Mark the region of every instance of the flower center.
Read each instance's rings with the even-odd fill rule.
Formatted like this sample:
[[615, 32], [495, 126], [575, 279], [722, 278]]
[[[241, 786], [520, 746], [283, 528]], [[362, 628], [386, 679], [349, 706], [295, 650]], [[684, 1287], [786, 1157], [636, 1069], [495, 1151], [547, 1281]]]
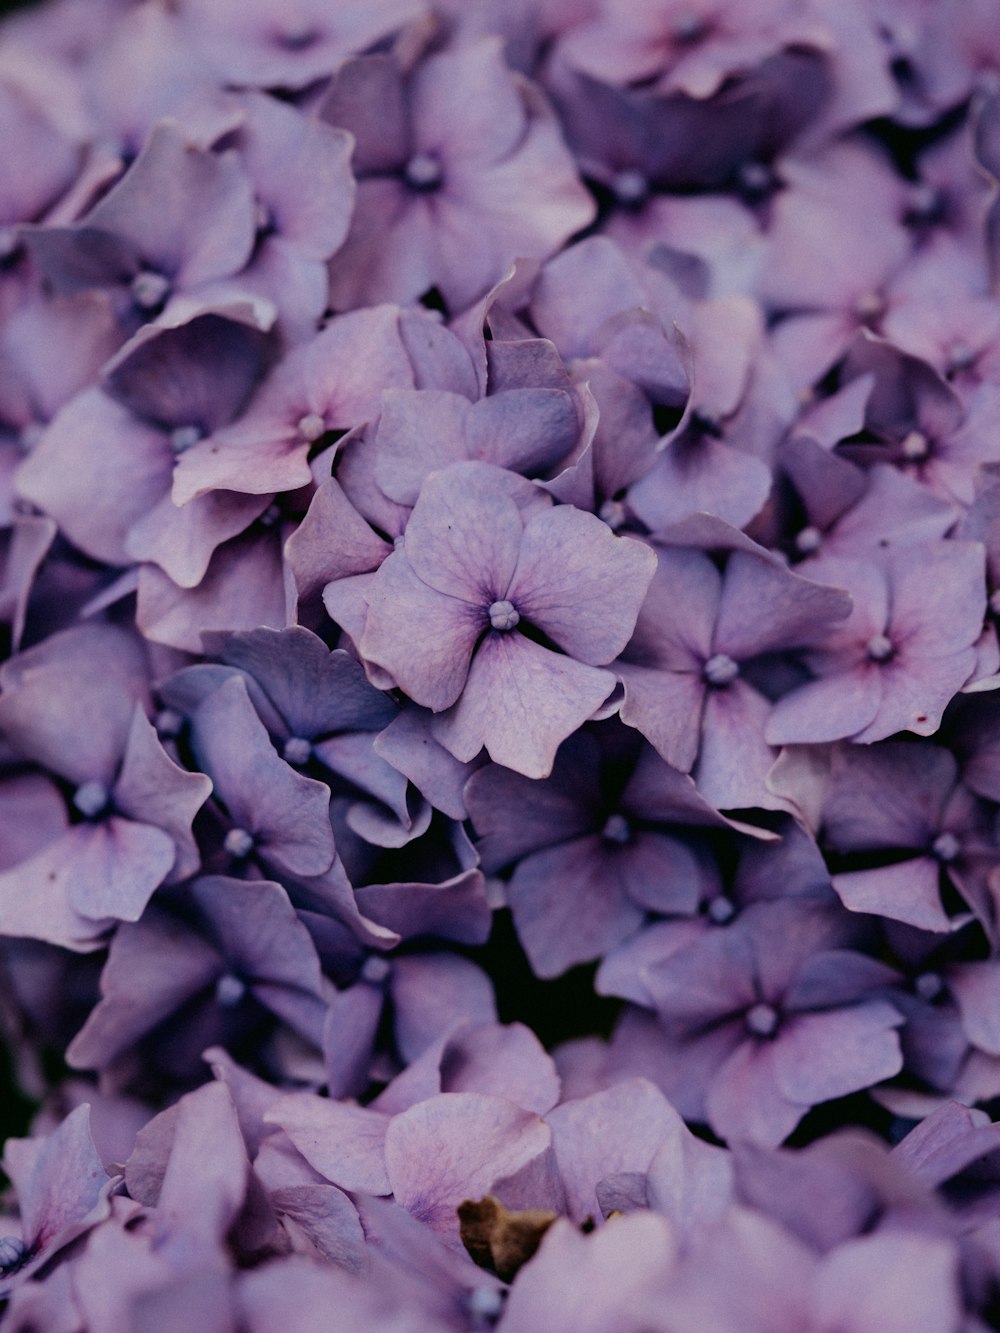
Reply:
[[25, 1243], [21, 1238], [13, 1236], [5, 1236], [0, 1241], [0, 1275], [9, 1276], [20, 1266], [26, 1256], [27, 1250]]
[[882, 316], [885, 311], [885, 301], [879, 293], [872, 291], [862, 295], [855, 304], [855, 315], [861, 323], [870, 324]]
[[297, 431], [302, 440], [312, 444], [326, 432], [326, 425], [324, 419], [316, 413], [309, 413], [302, 416], [297, 423]]
[[810, 525], [802, 529], [795, 538], [795, 548], [802, 555], [814, 554], [820, 547], [822, 543], [822, 535], [818, 528]]
[[165, 300], [170, 290], [170, 282], [163, 274], [149, 270], [144, 270], [137, 274], [131, 281], [131, 293], [135, 304], [144, 310], [151, 311], [160, 306]]
[[158, 735], [163, 739], [173, 739], [179, 735], [184, 725], [184, 720], [180, 713], [170, 708], [163, 708], [157, 714], [155, 720], [155, 727]]
[[372, 955], [365, 960], [360, 972], [360, 978], [372, 985], [380, 985], [388, 978], [392, 970], [390, 962], [382, 956]]
[[888, 660], [894, 655], [894, 648], [888, 637], [883, 634], [879, 634], [872, 637], [867, 643], [866, 650], [868, 657], [875, 662], [883, 662]]
[[961, 849], [958, 838], [952, 832], [946, 831], [939, 834], [934, 840], [931, 847], [932, 853], [941, 863], [946, 864], [952, 862], [958, 855]]
[[905, 223], [912, 225], [941, 223], [945, 218], [946, 202], [943, 192], [925, 182], [919, 182], [911, 188], [905, 214]]
[[627, 518], [625, 506], [620, 500], [610, 499], [602, 503], [597, 516], [613, 531], [617, 531], [624, 526]]
[[223, 844], [226, 852], [231, 856], [237, 859], [244, 859], [249, 855], [254, 845], [253, 835], [243, 828], [233, 828], [227, 833]]
[[914, 991], [924, 1000], [931, 1001], [941, 994], [945, 984], [939, 974], [931, 971], [919, 974], [914, 980]]
[[435, 190], [440, 186], [442, 179], [442, 168], [438, 159], [430, 154], [422, 153], [417, 153], [409, 161], [404, 170], [404, 177], [407, 184], [414, 190], [420, 192], [427, 192]]
[[724, 895], [720, 894], [715, 896], [707, 903], [706, 914], [713, 923], [720, 925], [725, 924], [732, 919], [736, 911], [735, 903]]
[[765, 163], [751, 160], [741, 164], [737, 172], [737, 182], [739, 190], [745, 200], [752, 202], [764, 200], [775, 190], [777, 183], [773, 170]]
[[953, 374], [968, 370], [975, 364], [976, 354], [968, 344], [958, 340], [950, 346], [947, 353], [947, 372]]
[[91, 780], [83, 783], [76, 790], [72, 799], [75, 807], [84, 817], [90, 819], [95, 817], [103, 811], [109, 802], [109, 793], [105, 785], [97, 781]]
[[284, 744], [282, 754], [286, 762], [295, 766], [302, 766], [309, 762], [312, 755], [312, 743], [307, 739], [300, 737], [294, 736], [287, 739]]
[[927, 458], [930, 453], [930, 443], [926, 435], [917, 430], [911, 430], [900, 443], [900, 453], [905, 460], [915, 462]]
[[257, 236], [266, 236], [275, 230], [275, 220], [271, 208], [258, 198], [255, 202], [254, 211], [254, 226]]
[[772, 1005], [762, 1002], [754, 1005], [748, 1010], [745, 1016], [746, 1027], [751, 1034], [760, 1038], [771, 1038], [777, 1030], [779, 1019], [777, 1011]]
[[739, 666], [732, 658], [725, 654], [716, 654], [706, 661], [703, 668], [703, 678], [709, 685], [719, 688], [723, 688], [729, 685], [739, 674]]
[[521, 616], [509, 600], [498, 600], [491, 604], [488, 612], [492, 628], [498, 631], [505, 632], [513, 630], [518, 624]]
[[607, 818], [602, 831], [602, 837], [606, 841], [621, 845], [628, 843], [631, 837], [631, 828], [627, 819], [619, 813], [613, 813]]
[[645, 176], [636, 169], [625, 169], [618, 173], [613, 179], [611, 187], [617, 201], [624, 206], [636, 206], [645, 200], [649, 193], [649, 185]]
[[673, 20], [670, 26], [670, 34], [674, 42], [679, 45], [689, 45], [700, 41], [708, 33], [708, 24], [703, 17], [692, 11], [682, 11]]
[[466, 1306], [468, 1315], [473, 1321], [475, 1327], [491, 1327], [498, 1319], [503, 1309], [505, 1293], [503, 1289], [482, 1285], [471, 1290], [466, 1297]]
[[223, 1008], [233, 1008], [241, 1002], [246, 993], [247, 987], [243, 980], [229, 972], [219, 976], [215, 989], [215, 999]]
[[170, 434], [170, 443], [172, 451], [176, 454], [181, 454], [187, 451], [200, 441], [203, 433], [197, 425], [183, 425], [173, 429]]

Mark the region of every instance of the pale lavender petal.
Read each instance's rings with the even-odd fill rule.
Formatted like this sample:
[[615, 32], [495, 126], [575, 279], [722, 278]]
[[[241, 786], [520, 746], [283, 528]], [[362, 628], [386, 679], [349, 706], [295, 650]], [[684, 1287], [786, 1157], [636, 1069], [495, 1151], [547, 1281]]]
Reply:
[[656, 557], [652, 549], [628, 537], [618, 537], [595, 516], [568, 506], [559, 506], [550, 512], [534, 517], [525, 526], [516, 568], [505, 595], [526, 619], [539, 627], [573, 658], [593, 666], [604, 665], [620, 654], [632, 635], [640, 609], [656, 567]]
[[11, 1139], [6, 1143], [3, 1165], [16, 1188], [25, 1240], [29, 1246], [43, 1248], [49, 1245], [71, 1226], [84, 1220], [97, 1205], [108, 1177], [94, 1147], [89, 1128], [89, 1105], [82, 1105], [70, 1114], [56, 1131], [45, 1138]]
[[529, 777], [540, 778], [549, 775], [559, 744], [596, 712], [614, 686], [613, 674], [556, 654], [518, 634], [488, 634], [474, 657], [462, 696], [450, 711], [435, 720], [434, 735], [458, 759], [469, 762], [484, 746], [493, 760]]
[[280, 1217], [293, 1223], [322, 1257], [351, 1273], [363, 1272], [366, 1253], [366, 1239], [356, 1209], [346, 1194], [332, 1185], [296, 1185], [270, 1191], [271, 1203]]
[[359, 647], [365, 657], [389, 672], [397, 684], [417, 702], [436, 711], [447, 708], [457, 700], [466, 684], [473, 649], [488, 620], [487, 609], [493, 598], [476, 604], [431, 588], [417, 576], [405, 553], [398, 550], [384, 560], [373, 578], [368, 593], [369, 610]]
[[386, 1166], [385, 1146], [390, 1117], [352, 1104], [332, 1101], [307, 1093], [293, 1093], [282, 1098], [266, 1115], [265, 1120], [281, 1127], [310, 1164], [325, 1177], [342, 1188], [383, 1195], [391, 1192], [392, 1188]]
[[666, 1219], [646, 1210], [621, 1218], [590, 1235], [584, 1235], [567, 1221], [560, 1218], [547, 1233], [537, 1256], [517, 1275], [500, 1326], [504, 1333], [536, 1333], [541, 1314], [547, 1333], [602, 1333], [611, 1328], [637, 1333], [639, 1329], [663, 1327], [664, 1301], [673, 1267], [675, 1240]]
[[213, 790], [211, 780], [203, 774], [184, 771], [168, 756], [143, 711], [137, 705], [114, 793], [115, 807], [136, 821], [154, 824], [170, 835], [175, 846], [175, 861], [171, 871], [171, 879], [184, 878], [198, 870], [200, 857], [191, 826], [195, 815]]
[[550, 1130], [538, 1116], [502, 1098], [471, 1092], [454, 1092], [433, 1097], [392, 1118], [385, 1139], [385, 1160], [389, 1181], [396, 1200], [438, 1234], [458, 1245], [458, 1203], [486, 1195], [497, 1180], [514, 1173], [549, 1148]]
[[847, 1241], [825, 1258], [818, 1271], [814, 1291], [815, 1316], [821, 1327], [840, 1328], [849, 1333], [878, 1329], [882, 1333], [939, 1333], [958, 1328], [962, 1321], [957, 1247], [946, 1238], [916, 1233], [880, 1230], [877, 1234]]
[[779, 1089], [775, 1069], [775, 1044], [748, 1039], [742, 1042], [723, 1063], [707, 1092], [706, 1105], [709, 1122], [717, 1134], [728, 1140], [746, 1139], [768, 1146], [777, 1146], [790, 1134], [808, 1109], [809, 1101], [794, 1102]]
[[[517, 562], [523, 529], [522, 517], [509, 485], [514, 478], [487, 464], [460, 463], [428, 477], [405, 531], [405, 551], [417, 575], [432, 589], [486, 608], [495, 600], [506, 596]], [[535, 491], [526, 481], [523, 486]]]
[[656, 1153], [668, 1138], [678, 1135], [682, 1130], [681, 1118], [660, 1091], [644, 1079], [630, 1079], [592, 1096], [564, 1103], [548, 1114], [556, 1156], [565, 1187], [569, 1217], [578, 1224], [601, 1215], [594, 1189], [604, 1176], [620, 1172], [647, 1172]]
[[852, 911], [875, 914], [902, 921], [926, 931], [947, 932], [953, 927], [942, 906], [938, 886], [940, 867], [936, 860], [928, 856], [909, 859], [885, 866], [833, 875], [833, 885], [845, 906]]
[[[186, 998], [211, 984], [222, 971], [223, 962], [217, 950], [199, 935], [151, 909], [140, 921], [116, 931], [101, 979], [102, 997], [68, 1048], [67, 1057], [73, 1069], [104, 1068], [130, 1047], [136, 1040], [175, 1011]], [[158, 960], [155, 969], [148, 966], [151, 956]]]
[[537, 975], [544, 977], [556, 976], [574, 964], [600, 957], [638, 930], [646, 914], [627, 895], [620, 879], [613, 874], [617, 858], [603, 854], [599, 836], [593, 836], [565, 843], [528, 855], [518, 865], [507, 891], [518, 934]]
[[903, 1059], [895, 1029], [902, 1025], [902, 1016], [886, 1001], [868, 1000], [854, 1006], [823, 1012], [788, 1015], [774, 1043], [774, 1077], [781, 1092], [793, 1102], [813, 1105], [864, 1088], [892, 1077], [902, 1069]]
[[458, 954], [442, 953], [402, 956], [394, 959], [390, 984], [395, 1011], [395, 1038], [401, 1054], [406, 1061], [412, 1061], [445, 1032], [450, 1032], [458, 1019], [467, 1019], [474, 1023], [492, 1024], [498, 1021], [492, 981], [479, 966]]

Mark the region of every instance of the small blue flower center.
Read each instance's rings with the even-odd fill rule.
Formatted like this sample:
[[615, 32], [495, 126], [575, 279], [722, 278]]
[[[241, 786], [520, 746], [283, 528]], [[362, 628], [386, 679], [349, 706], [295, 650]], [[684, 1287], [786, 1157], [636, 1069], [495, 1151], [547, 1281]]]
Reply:
[[231, 973], [226, 972], [218, 978], [215, 989], [215, 997], [220, 1006], [227, 1008], [233, 1008], [239, 1004], [245, 996], [247, 988], [245, 982]]
[[881, 662], [889, 660], [894, 655], [894, 648], [889, 638], [883, 634], [879, 634], [872, 637], [868, 642], [866, 647], [867, 655], [872, 661]]
[[822, 535], [817, 527], [810, 525], [800, 530], [795, 539], [796, 550], [803, 555], [814, 554], [822, 544]]
[[615, 175], [610, 186], [618, 203], [627, 207], [638, 205], [646, 199], [649, 193], [649, 184], [645, 176], [639, 171], [635, 169], [625, 169]]
[[404, 179], [411, 189], [422, 192], [434, 190], [440, 186], [443, 174], [441, 164], [437, 158], [430, 154], [424, 153], [417, 153], [409, 161], [404, 170]]
[[871, 324], [880, 318], [885, 313], [885, 301], [879, 293], [874, 291], [869, 291], [861, 296], [855, 304], [855, 314], [860, 323]]
[[476, 1327], [490, 1327], [498, 1320], [504, 1305], [504, 1291], [498, 1288], [482, 1285], [471, 1290], [466, 1297], [467, 1312]]
[[361, 979], [373, 985], [380, 985], [386, 980], [392, 971], [390, 961], [378, 955], [370, 955], [365, 961], [360, 972]]
[[976, 360], [976, 355], [972, 348], [966, 343], [961, 341], [956, 341], [949, 348], [947, 354], [947, 372], [953, 374], [971, 369]]
[[671, 22], [670, 33], [675, 43], [682, 45], [689, 45], [700, 41], [707, 35], [708, 25], [704, 17], [692, 11], [682, 11]]
[[256, 200], [254, 210], [254, 222], [255, 230], [258, 236], [264, 236], [274, 231], [275, 227], [275, 220], [272, 211], [268, 205], [260, 200]]
[[752, 1035], [761, 1038], [769, 1038], [773, 1036], [778, 1028], [779, 1018], [777, 1011], [772, 1005], [762, 1002], [754, 1005], [748, 1010], [745, 1016], [745, 1023], [748, 1030]]
[[183, 728], [184, 720], [180, 713], [170, 708], [164, 708], [157, 713], [155, 721], [155, 727], [158, 735], [163, 739], [172, 739], [177, 737]]
[[86, 818], [94, 818], [104, 810], [109, 800], [109, 792], [104, 784], [93, 780], [82, 783], [76, 790], [72, 798], [74, 807]]
[[766, 199], [776, 189], [777, 183], [773, 170], [765, 163], [751, 160], [740, 165], [737, 174], [738, 188], [745, 199], [752, 202]]
[[521, 616], [509, 600], [497, 600], [490, 605], [488, 612], [491, 625], [494, 630], [505, 632], [513, 630], [518, 624]]
[[713, 923], [720, 925], [725, 924], [731, 920], [735, 914], [736, 910], [735, 904], [725, 895], [720, 894], [715, 896], [707, 903], [706, 914]]
[[909, 224], [933, 224], [943, 222], [947, 211], [947, 201], [944, 192], [926, 182], [919, 182], [910, 188], [904, 221]]
[[944, 983], [942, 978], [938, 973], [931, 971], [920, 973], [914, 980], [914, 989], [918, 996], [926, 1001], [931, 1001], [938, 997], [944, 989]]
[[189, 424], [176, 427], [170, 432], [170, 443], [172, 451], [176, 454], [182, 454], [195, 446], [202, 437], [203, 433], [198, 426]]
[[0, 1239], [0, 1276], [8, 1276], [12, 1273], [22, 1264], [27, 1252], [27, 1247], [21, 1238], [13, 1236], [6, 1236]]
[[961, 849], [960, 843], [957, 837], [948, 830], [939, 834], [933, 841], [931, 849], [934, 856], [941, 862], [946, 864], [952, 862], [958, 855]]
[[326, 424], [322, 416], [315, 413], [309, 413], [302, 416], [297, 423], [297, 431], [302, 440], [312, 444], [326, 432]]
[[598, 517], [613, 531], [617, 531], [623, 527], [627, 520], [627, 512], [623, 502], [613, 499], [609, 499], [602, 503], [598, 512]]
[[709, 685], [719, 688], [727, 687], [739, 674], [739, 666], [732, 658], [725, 654], [716, 654], [706, 661], [703, 668], [703, 677]]
[[312, 755], [312, 743], [305, 738], [294, 736], [287, 739], [284, 744], [282, 754], [286, 762], [295, 766], [302, 766], [309, 762]]
[[144, 310], [154, 310], [164, 302], [170, 291], [170, 280], [162, 274], [149, 270], [144, 270], [135, 275], [131, 283], [131, 293], [135, 304]]
[[227, 833], [223, 844], [226, 852], [231, 856], [238, 859], [245, 859], [253, 849], [254, 843], [253, 835], [243, 828], [233, 828]]
[[613, 813], [607, 818], [602, 831], [602, 837], [606, 841], [621, 845], [628, 843], [632, 835], [631, 827], [627, 819], [619, 813]]
[[927, 458], [931, 450], [929, 440], [923, 432], [916, 430], [911, 430], [900, 443], [900, 451], [903, 458], [908, 461], [917, 462]]

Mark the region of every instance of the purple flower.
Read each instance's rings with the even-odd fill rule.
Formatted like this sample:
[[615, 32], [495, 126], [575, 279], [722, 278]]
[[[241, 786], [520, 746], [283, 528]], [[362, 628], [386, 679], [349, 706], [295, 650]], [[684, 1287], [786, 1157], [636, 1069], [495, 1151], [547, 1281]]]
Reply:
[[165, 753], [145, 712], [149, 705], [147, 656], [139, 638], [111, 625], [92, 623], [66, 630], [7, 663], [1, 676], [0, 727], [22, 754], [43, 765], [73, 786], [70, 806], [75, 822], [31, 857], [0, 876], [3, 928], [7, 934], [28, 936], [79, 949], [91, 949], [115, 920], [137, 920], [156, 887], [168, 879], [179, 880], [197, 868], [199, 856], [191, 830], [192, 819], [208, 797], [211, 783], [202, 775], [185, 772]]
[[982, 630], [985, 611], [984, 549], [976, 542], [941, 541], [934, 543], [911, 543], [884, 551], [879, 558], [822, 558], [810, 563], [810, 574], [849, 589], [855, 602], [851, 615], [806, 657], [817, 678], [779, 699], [766, 725], [766, 735], [771, 744], [800, 744], [848, 738], [862, 742], [879, 741], [902, 729], [928, 736], [938, 729], [945, 706], [970, 678], [976, 666], [975, 644]]
[[634, 634], [617, 669], [626, 689], [621, 719], [642, 731], [665, 759], [683, 772], [691, 772], [705, 797], [719, 808], [775, 805], [763, 783], [775, 755], [764, 735], [770, 708], [767, 698], [743, 676], [744, 664], [755, 657], [822, 640], [846, 614], [849, 604], [843, 592], [796, 577], [738, 534], [729, 534], [732, 545], [723, 574], [707, 553], [682, 547], [660, 547], [656, 572]]
[[511, 261], [519, 257], [544, 258], [593, 217], [593, 203], [577, 176], [554, 120], [531, 86], [519, 84], [504, 63], [500, 40], [492, 38], [427, 56], [408, 69], [388, 54], [346, 62], [337, 72], [321, 112], [326, 120], [355, 134], [354, 168], [358, 178], [357, 204], [350, 234], [330, 266], [333, 304], [340, 309], [387, 300], [408, 302], [435, 286], [455, 313], [466, 308], [501, 278]]
[[837, 747], [832, 753], [830, 783], [822, 806], [823, 838], [826, 847], [839, 854], [868, 854], [879, 863], [866, 868], [846, 869], [833, 876], [833, 885], [845, 905], [854, 911], [878, 914], [928, 930], [948, 932], [954, 927], [940, 900], [939, 881], [955, 886], [993, 936], [997, 930], [995, 903], [987, 882], [1000, 857], [994, 837], [992, 812], [958, 780], [958, 764], [949, 752], [933, 744], [920, 747], [919, 759], [909, 744], [891, 742], [863, 749]]
[[891, 970], [850, 948], [852, 932], [840, 913], [820, 904], [789, 900], [752, 904], [728, 929], [707, 934], [646, 970], [646, 981], [660, 1016], [669, 1094], [675, 1097], [682, 1112], [707, 1122], [723, 1137], [777, 1145], [794, 1129], [809, 1107], [893, 1076], [903, 1066], [896, 1030], [903, 1018], [879, 993], [893, 978]]
[[[471, 760], [484, 745], [494, 760], [534, 778], [549, 773], [559, 743], [598, 709], [613, 688], [613, 675], [599, 668], [615, 658], [627, 641], [653, 571], [654, 555], [637, 541], [615, 537], [597, 518], [567, 506], [553, 507], [545, 493], [513, 474], [485, 464], [467, 462], [430, 475], [424, 485], [399, 548], [382, 563], [366, 591], [369, 611], [359, 646], [363, 656], [383, 669], [416, 701], [442, 714], [433, 731], [442, 744], [461, 761]], [[326, 589], [327, 608], [337, 616], [337, 583]], [[536, 641], [541, 634], [562, 653]]]
[[150, 318], [164, 307], [175, 293], [186, 293], [239, 272], [249, 259], [255, 238], [252, 188], [234, 153], [215, 155], [193, 147], [169, 121], [156, 125], [138, 158], [112, 190], [74, 227], [33, 229], [28, 238], [30, 249], [43, 273], [57, 291], [68, 293], [102, 287], [112, 291], [124, 322], [134, 324]]
[[639, 929], [646, 912], [686, 915], [697, 909], [704, 877], [699, 850], [691, 835], [697, 829], [721, 830], [727, 823], [698, 793], [692, 781], [669, 767], [633, 733], [613, 722], [572, 737], [560, 748], [551, 776], [539, 784], [494, 765], [478, 770], [467, 783], [466, 800], [486, 872], [514, 865], [507, 893], [518, 933], [538, 975], [553, 976], [575, 963], [601, 956]]

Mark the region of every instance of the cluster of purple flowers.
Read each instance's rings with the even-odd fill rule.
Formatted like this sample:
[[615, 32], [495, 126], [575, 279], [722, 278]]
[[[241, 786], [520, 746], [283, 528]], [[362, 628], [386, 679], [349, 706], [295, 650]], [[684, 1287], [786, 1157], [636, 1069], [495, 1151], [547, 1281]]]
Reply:
[[0, 1231], [0, 1324], [6, 1333], [316, 1333], [331, 1329], [584, 1333], [983, 1333], [1000, 1318], [1000, 986], [1000, 3], [983, 0], [48, 0], [0, 27], [0, 780], [0, 1009], [18, 1092], [37, 1104], [30, 1135], [7, 1140]]

